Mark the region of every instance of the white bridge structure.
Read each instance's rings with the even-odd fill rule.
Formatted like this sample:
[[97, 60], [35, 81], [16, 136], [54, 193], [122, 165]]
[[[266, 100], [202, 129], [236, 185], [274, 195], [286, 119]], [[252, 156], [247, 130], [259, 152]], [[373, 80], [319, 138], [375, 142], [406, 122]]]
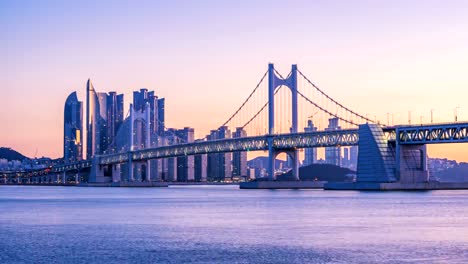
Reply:
[[[71, 172], [76, 174], [88, 170], [90, 182], [104, 182], [104, 170], [111, 171], [113, 182], [127, 181], [131, 182], [138, 178], [148, 182], [161, 180], [156, 171], [151, 171], [151, 162], [162, 159], [206, 154], [250, 151], [268, 151], [269, 160], [268, 175], [270, 181], [275, 181], [274, 163], [276, 156], [285, 152], [292, 162], [292, 172], [294, 179], [299, 180], [299, 149], [306, 148], [358, 146], [357, 182], [369, 183], [408, 182], [428, 182], [426, 145], [431, 144], [468, 142], [468, 123], [462, 122], [435, 124], [385, 126], [342, 105], [318, 87], [300, 71], [296, 65], [292, 65], [290, 73], [285, 77], [276, 71], [273, 64], [269, 64], [267, 70], [255, 88], [245, 101], [221, 127], [229, 126], [241, 128], [249, 131], [248, 136], [213, 140], [205, 138], [194, 142], [177, 142], [171, 145], [158, 143], [154, 144], [149, 131], [150, 112], [148, 105], [144, 111], [136, 111], [130, 106], [129, 126], [125, 127], [128, 131], [127, 136], [128, 146], [115, 152], [96, 156], [91, 160], [54, 166], [48, 173], [39, 175], [35, 172], [0, 173], [0, 183], [33, 183], [38, 181], [55, 183], [66, 182], [65, 175]], [[300, 131], [299, 124], [304, 124], [306, 120], [317, 113], [328, 118], [338, 119], [343, 126], [331, 129], [323, 127], [312, 131]], [[145, 177], [134, 177], [135, 166], [145, 166]], [[134, 121], [142, 122], [146, 132], [135, 132]], [[135, 148], [135, 137], [144, 139], [144, 143]], [[261, 86], [267, 78], [266, 92], [261, 92]], [[121, 166], [126, 166], [126, 173], [122, 171]], [[299, 78], [302, 83], [298, 85]]]

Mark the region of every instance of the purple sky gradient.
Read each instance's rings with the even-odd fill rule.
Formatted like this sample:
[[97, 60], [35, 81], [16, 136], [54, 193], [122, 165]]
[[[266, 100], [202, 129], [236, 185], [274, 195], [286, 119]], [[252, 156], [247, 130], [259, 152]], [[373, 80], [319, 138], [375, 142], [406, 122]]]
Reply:
[[[98, 91], [116, 91], [125, 93], [127, 104], [131, 98], [131, 91], [144, 87], [155, 91], [167, 100], [166, 115], [168, 127], [194, 126], [198, 138], [227, 118], [246, 97], [253, 88], [269, 62], [273, 62], [281, 72], [288, 72], [291, 64], [296, 63], [303, 72], [334, 98], [358, 112], [377, 116], [381, 120], [385, 120], [387, 111], [394, 114], [396, 123], [406, 123], [409, 109], [416, 120], [421, 116], [428, 122], [433, 108], [435, 122], [453, 121], [454, 107], [459, 106], [459, 120], [468, 120], [468, 8], [467, 1], [11, 1], [0, 1], [0, 106], [0, 146], [12, 147], [31, 157], [38, 149], [38, 156], [62, 157], [63, 117], [64, 102], [68, 94], [76, 90], [80, 100], [85, 101], [85, 82], [90, 77]], [[430, 154], [468, 161], [466, 145], [443, 145], [430, 148]]]

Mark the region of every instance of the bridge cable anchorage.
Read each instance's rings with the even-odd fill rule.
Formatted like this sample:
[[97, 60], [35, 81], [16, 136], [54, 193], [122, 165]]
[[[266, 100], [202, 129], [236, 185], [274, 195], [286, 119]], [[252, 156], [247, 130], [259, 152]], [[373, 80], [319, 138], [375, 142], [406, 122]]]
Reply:
[[222, 127], [228, 124], [239, 112], [251, 98], [255, 92], [256, 92], [267, 75], [268, 74], [268, 70], [267, 70], [262, 77], [254, 89], [247, 98], [237, 110], [233, 115], [231, 115], [229, 119], [220, 126], [221, 127]]
[[310, 84], [318, 91], [328, 99], [337, 105], [356, 116], [361, 118], [362, 119], [363, 119], [370, 123], [374, 123], [376, 122], [372, 120], [359, 114], [348, 108], [336, 101], [323, 91], [311, 81], [298, 69], [297, 68], [297, 72]]

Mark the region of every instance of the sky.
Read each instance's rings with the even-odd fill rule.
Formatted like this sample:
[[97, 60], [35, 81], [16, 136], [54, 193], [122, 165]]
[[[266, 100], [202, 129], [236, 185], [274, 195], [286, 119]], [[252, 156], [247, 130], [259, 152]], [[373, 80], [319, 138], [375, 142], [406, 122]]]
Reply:
[[[71, 92], [76, 91], [80, 100], [85, 101], [85, 89], [87, 78], [91, 79], [97, 91], [117, 91], [125, 94], [126, 104], [130, 103], [132, 91], [147, 87], [166, 99], [166, 127], [194, 127], [197, 137], [202, 137], [211, 129], [217, 127], [232, 114], [252, 90], [270, 62], [274, 62], [280, 72], [289, 72], [290, 64], [296, 64], [311, 79], [336, 100], [356, 111], [385, 120], [387, 113], [393, 114], [395, 123], [407, 124], [409, 110], [415, 122], [422, 119], [429, 123], [431, 108], [434, 114], [434, 123], [454, 121], [454, 111], [457, 106], [458, 120], [468, 120], [468, 15], [468, 1], [213, 1], [18, 1], [2, 0], [0, 6], [0, 146], [10, 147], [28, 156], [49, 156], [55, 158], [63, 156], [63, 111], [65, 99]], [[467, 144], [429, 146], [429, 156], [468, 161]]]

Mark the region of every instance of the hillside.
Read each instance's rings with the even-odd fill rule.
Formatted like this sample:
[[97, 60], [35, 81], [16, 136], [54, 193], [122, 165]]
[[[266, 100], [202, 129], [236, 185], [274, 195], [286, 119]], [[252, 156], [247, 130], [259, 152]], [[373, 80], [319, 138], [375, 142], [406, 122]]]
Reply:
[[28, 158], [20, 153], [10, 148], [2, 147], [0, 147], [0, 159], [6, 159], [9, 161], [13, 160], [17, 160], [21, 161]]
[[[354, 174], [356, 173], [351, 170], [346, 168], [342, 168], [338, 166], [329, 164], [311, 164], [311, 165], [300, 167], [299, 172], [299, 176], [301, 180], [314, 180], [323, 181], [336, 182], [351, 181], [351, 179], [345, 175]], [[284, 174], [277, 177], [278, 180], [292, 180], [292, 174], [290, 170], [289, 172]]]
[[[259, 156], [247, 162], [248, 167], [253, 168], [264, 168], [268, 167], [268, 157], [264, 156]], [[285, 161], [277, 159], [275, 161], [275, 169], [279, 169], [285, 167], [286, 165], [286, 161]]]
[[439, 172], [435, 174], [436, 178], [441, 182], [468, 182], [468, 163], [459, 163], [458, 165], [452, 168], [447, 169], [443, 171]]

